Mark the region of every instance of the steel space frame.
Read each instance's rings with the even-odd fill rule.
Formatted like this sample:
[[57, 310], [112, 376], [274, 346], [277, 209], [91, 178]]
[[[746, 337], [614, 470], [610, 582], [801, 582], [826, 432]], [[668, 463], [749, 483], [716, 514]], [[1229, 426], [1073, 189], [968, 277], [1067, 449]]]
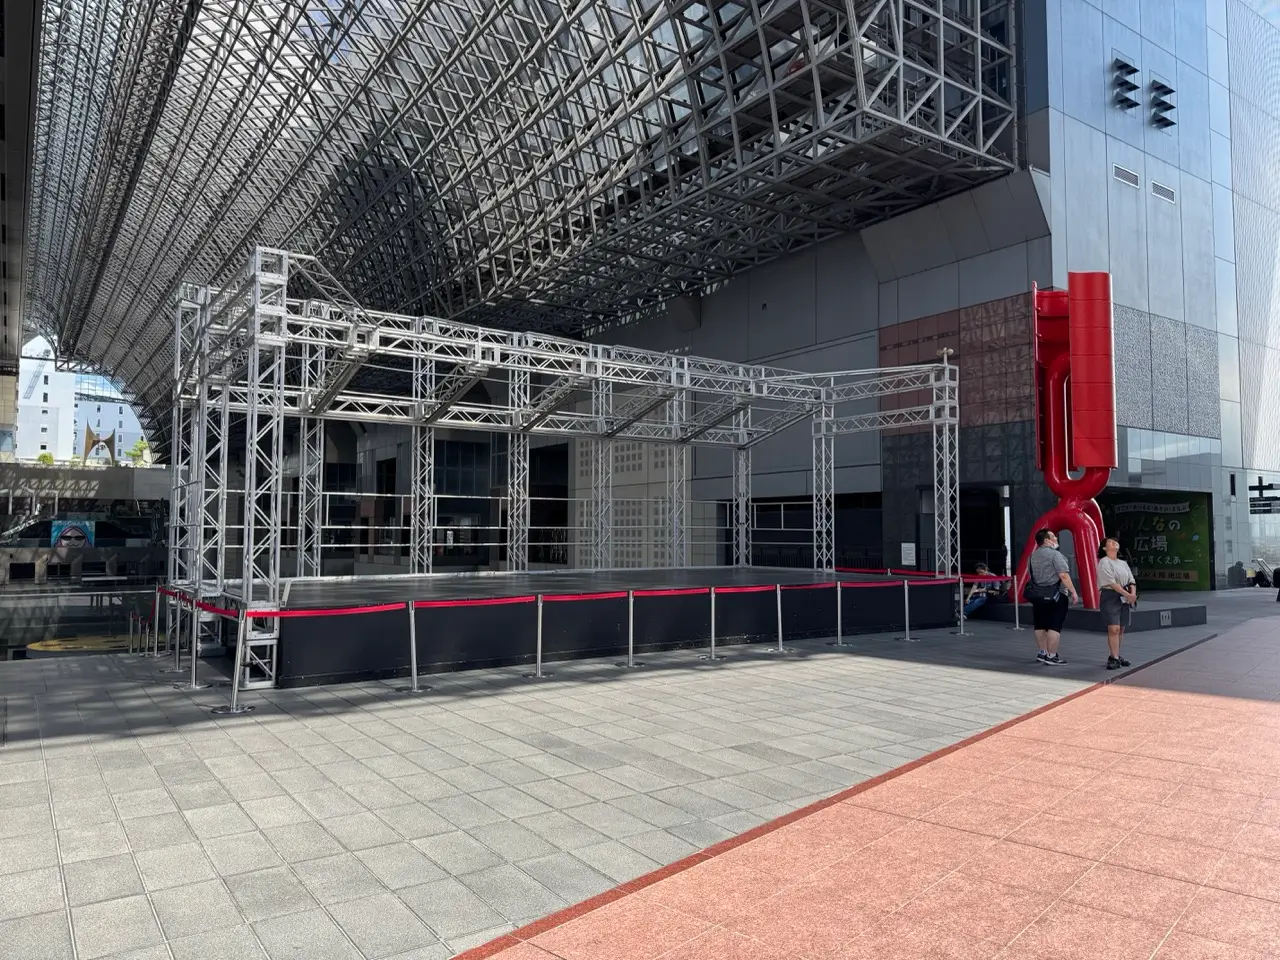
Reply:
[[[528, 569], [530, 436], [555, 436], [588, 443], [591, 475], [587, 554], [592, 568], [612, 567], [613, 440], [642, 441], [669, 445], [666, 512], [672, 567], [688, 566], [689, 449], [696, 445], [733, 450], [731, 533], [733, 563], [750, 564], [751, 451], [765, 439], [807, 420], [813, 424], [814, 568], [834, 568], [835, 440], [844, 434], [898, 427], [931, 427], [934, 441], [935, 544], [939, 572], [958, 576], [958, 376], [950, 363], [888, 369], [811, 373], [477, 326], [439, 319], [366, 310], [311, 256], [259, 246], [234, 285], [219, 289], [184, 284], [176, 307], [173, 392], [174, 470], [170, 581], [194, 596], [234, 601], [246, 609], [279, 610], [288, 588], [282, 565], [286, 421], [296, 420], [299, 437], [298, 575], [320, 577], [325, 420], [407, 425], [412, 429], [410, 574], [431, 573], [436, 503], [433, 482], [434, 428], [438, 426], [507, 434], [507, 569]], [[242, 686], [273, 685], [279, 619], [250, 617]], [[357, 373], [376, 358], [410, 371], [411, 388], [398, 395], [357, 389]], [[928, 394], [927, 404], [880, 411], [880, 397]], [[501, 380], [507, 388], [481, 403], [469, 391], [480, 379]], [[233, 459], [245, 467], [242, 495], [228, 489], [228, 469]], [[232, 495], [244, 499], [240, 520], [231, 523]], [[235, 549], [240, 552], [239, 577], [229, 576]]]

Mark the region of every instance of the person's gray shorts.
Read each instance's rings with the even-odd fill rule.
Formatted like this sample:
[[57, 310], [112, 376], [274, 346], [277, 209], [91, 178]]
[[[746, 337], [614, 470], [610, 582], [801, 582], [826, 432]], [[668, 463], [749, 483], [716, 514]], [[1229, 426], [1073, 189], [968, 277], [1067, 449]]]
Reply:
[[1127, 628], [1130, 622], [1132, 608], [1122, 600], [1121, 595], [1110, 589], [1105, 589], [1101, 592], [1100, 603], [1100, 608], [1107, 626], [1119, 626]]

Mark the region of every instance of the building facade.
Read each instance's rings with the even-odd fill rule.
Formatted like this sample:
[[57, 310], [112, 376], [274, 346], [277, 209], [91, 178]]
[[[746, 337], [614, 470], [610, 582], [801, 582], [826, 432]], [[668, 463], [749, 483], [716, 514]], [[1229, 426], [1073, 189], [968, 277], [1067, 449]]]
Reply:
[[[46, 339], [36, 337], [24, 347], [19, 373], [17, 456], [23, 460], [33, 460], [48, 452], [59, 463], [83, 456], [87, 428], [104, 437], [114, 432], [117, 462], [127, 462], [127, 454], [139, 440], [146, 440], [145, 432], [132, 408], [112, 385], [102, 377], [55, 370], [52, 351]], [[91, 453], [90, 462], [108, 462], [110, 456], [100, 445]]]

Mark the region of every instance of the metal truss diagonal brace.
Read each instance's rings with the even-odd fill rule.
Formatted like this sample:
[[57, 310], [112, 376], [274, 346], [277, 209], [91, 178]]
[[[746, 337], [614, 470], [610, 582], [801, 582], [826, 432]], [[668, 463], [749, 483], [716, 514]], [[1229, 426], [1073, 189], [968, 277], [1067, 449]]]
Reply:
[[[434, 479], [435, 428], [428, 424], [414, 424], [412, 442], [410, 517], [410, 569], [413, 574], [431, 573], [433, 569], [434, 537], [436, 522], [436, 503]], [[435, 395], [435, 362], [429, 358], [415, 357], [413, 371], [413, 400], [418, 402]]]
[[958, 577], [960, 573], [959, 447], [958, 368], [944, 361], [943, 365], [935, 368], [932, 413], [934, 468], [935, 568], [943, 576]]
[[733, 467], [732, 544], [733, 566], [750, 566], [752, 562], [752, 514], [751, 491], [752, 452], [750, 447], [743, 446], [735, 449]]
[[611, 414], [613, 397], [612, 384], [607, 381], [596, 381], [592, 393], [592, 410], [600, 436], [586, 442], [590, 445], [592, 489], [590, 506], [591, 550], [590, 566], [596, 569], [610, 569], [613, 565], [613, 484], [614, 442], [605, 435]]
[[[528, 570], [530, 510], [529, 489], [529, 433], [517, 432], [509, 435], [507, 468], [508, 506], [508, 546], [507, 569], [515, 571]], [[528, 407], [530, 375], [527, 367], [519, 366], [511, 370], [509, 386], [510, 402], [514, 410]]]
[[316, 417], [302, 417], [300, 427], [298, 573], [300, 577], [321, 576], [322, 564], [323, 522], [323, 491], [325, 434], [324, 421]]

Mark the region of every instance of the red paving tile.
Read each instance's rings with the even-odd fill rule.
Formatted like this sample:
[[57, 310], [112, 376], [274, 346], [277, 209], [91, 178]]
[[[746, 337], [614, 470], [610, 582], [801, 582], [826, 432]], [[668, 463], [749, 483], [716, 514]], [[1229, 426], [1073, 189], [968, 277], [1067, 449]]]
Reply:
[[903, 768], [464, 954], [466, 960], [1022, 960], [1256, 960], [1280, 956], [1280, 657], [1270, 644], [1276, 621], [1255, 621], [1110, 685], [1099, 687]]

